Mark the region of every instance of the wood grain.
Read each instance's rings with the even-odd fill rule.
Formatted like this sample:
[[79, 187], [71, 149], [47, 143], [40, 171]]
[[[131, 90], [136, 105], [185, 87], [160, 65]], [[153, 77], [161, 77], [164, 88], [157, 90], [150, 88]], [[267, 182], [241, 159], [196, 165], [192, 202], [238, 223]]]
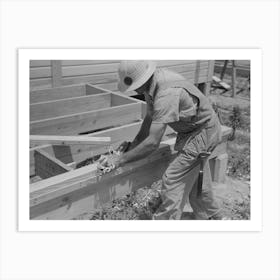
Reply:
[[111, 138], [109, 137], [103, 137], [75, 136], [69, 136], [49, 135], [30, 135], [30, 146], [33, 147], [46, 144], [65, 145], [98, 145], [110, 144], [111, 142]]
[[106, 108], [110, 107], [111, 103], [111, 94], [107, 93], [103, 93], [105, 94], [87, 95], [89, 96], [74, 97], [63, 99], [51, 101], [42, 102], [38, 103], [34, 103], [30, 105], [30, 120], [33, 121], [47, 119], [67, 115], [82, 113], [99, 109]]
[[49, 178], [69, 171], [73, 170], [72, 168], [66, 165], [62, 162], [60, 161], [56, 158], [50, 155], [46, 152], [42, 150], [38, 149], [39, 150], [36, 150], [34, 154], [35, 164], [35, 175], [39, 176], [43, 179]]
[[41, 120], [33, 121], [30, 122], [30, 134], [47, 135], [75, 135], [96, 130], [103, 128], [117, 126], [124, 124], [130, 123], [141, 119], [141, 103], [136, 103], [134, 104], [130, 104], [97, 110], [81, 113], [74, 114], [58, 117]]

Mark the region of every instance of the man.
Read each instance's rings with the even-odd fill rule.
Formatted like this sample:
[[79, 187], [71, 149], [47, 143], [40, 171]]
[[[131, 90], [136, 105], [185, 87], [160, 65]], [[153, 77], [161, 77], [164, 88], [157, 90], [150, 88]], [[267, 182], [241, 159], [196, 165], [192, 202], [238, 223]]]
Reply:
[[127, 148], [127, 152], [107, 158], [105, 164], [113, 166], [116, 168], [129, 162], [141, 159], [149, 155], [158, 148], [167, 126], [168, 125], [178, 133], [174, 150], [178, 151], [177, 157], [169, 165], [162, 178], [162, 189], [163, 203], [154, 215], [154, 219], [180, 219], [185, 205], [184, 200], [187, 194], [196, 219], [215, 219], [219, 218], [219, 212], [220, 208], [213, 198], [211, 176], [208, 160], [204, 166], [204, 172], [202, 193], [200, 197], [197, 197], [197, 190], [191, 186], [186, 182], [186, 175], [193, 165], [198, 159], [198, 155], [202, 152], [212, 152], [221, 139], [221, 129], [218, 119], [207, 98], [193, 85], [185, 80], [184, 77], [176, 73], [162, 69], [157, 69], [155, 63], [150, 61], [121, 61], [119, 68], [119, 90], [122, 92], [135, 91], [140, 95], [144, 95], [147, 106], [147, 112], [139, 132], [132, 143]]

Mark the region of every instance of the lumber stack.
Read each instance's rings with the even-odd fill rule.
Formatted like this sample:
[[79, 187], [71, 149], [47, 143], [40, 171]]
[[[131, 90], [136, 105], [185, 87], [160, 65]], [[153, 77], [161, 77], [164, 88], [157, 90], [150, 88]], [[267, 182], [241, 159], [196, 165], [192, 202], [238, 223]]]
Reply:
[[[168, 129], [158, 151], [147, 158], [136, 162], [114, 171], [101, 177], [96, 172], [96, 163], [80, 167], [79, 163], [85, 161], [90, 157], [94, 157], [108, 152], [108, 146], [115, 148], [125, 140], [129, 141], [133, 140], [140, 128], [145, 110], [146, 104], [142, 101], [107, 90], [90, 84], [85, 84], [34, 91], [30, 93], [30, 174], [31, 180], [30, 189], [30, 219], [73, 219], [82, 214], [142, 187], [151, 185], [155, 181], [160, 179], [164, 171], [175, 155], [173, 148], [176, 138], [170, 138], [169, 134], [173, 134], [174, 130]], [[219, 146], [211, 156], [211, 166], [213, 179], [217, 181], [222, 180], [225, 172], [227, 158], [226, 153], [226, 139], [230, 133], [230, 129], [223, 127], [224, 142]]]

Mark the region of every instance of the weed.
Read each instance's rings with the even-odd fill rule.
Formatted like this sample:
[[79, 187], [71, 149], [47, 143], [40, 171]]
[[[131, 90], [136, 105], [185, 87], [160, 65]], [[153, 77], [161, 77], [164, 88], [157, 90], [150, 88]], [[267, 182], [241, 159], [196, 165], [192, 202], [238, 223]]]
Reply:
[[125, 196], [125, 197], [117, 199], [97, 210], [92, 214], [91, 220], [151, 220], [153, 215], [161, 204], [162, 202], [161, 193], [160, 189], [161, 185], [156, 183], [150, 188], [142, 188]]
[[233, 107], [233, 109], [232, 113], [229, 117], [229, 119], [232, 129], [233, 129], [232, 134], [229, 138], [229, 140], [234, 140], [235, 138], [236, 129], [242, 127], [243, 122], [242, 113], [240, 107], [237, 105]]

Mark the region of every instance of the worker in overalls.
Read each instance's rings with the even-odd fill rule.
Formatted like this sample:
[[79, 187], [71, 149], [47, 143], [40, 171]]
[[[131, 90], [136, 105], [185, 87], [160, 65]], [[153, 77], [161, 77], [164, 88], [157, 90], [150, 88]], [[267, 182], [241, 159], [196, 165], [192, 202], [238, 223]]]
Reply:
[[126, 141], [123, 145], [127, 151], [120, 155], [111, 157], [106, 159], [106, 164], [111, 164], [116, 168], [129, 162], [141, 159], [149, 155], [158, 148], [167, 126], [168, 125], [177, 132], [177, 137], [174, 149], [178, 152], [176, 158], [172, 161], [162, 177], [162, 193], [163, 203], [154, 215], [154, 219], [180, 219], [186, 202], [186, 197], [189, 197], [189, 201], [196, 219], [220, 219], [220, 207], [214, 199], [212, 189], [212, 183], [209, 164], [207, 159], [203, 168], [203, 185], [201, 194], [198, 198], [196, 188], [188, 184], [186, 177], [189, 171], [198, 159], [199, 155], [204, 152], [212, 152], [213, 150], [221, 140], [221, 129], [219, 121], [208, 99], [193, 85], [185, 80], [184, 77], [176, 73], [163, 69], [156, 69], [156, 63], [149, 61], [121, 61], [119, 68], [119, 90], [122, 92], [135, 91], [139, 94], [145, 96], [145, 100], [147, 104], [147, 112], [139, 132], [134, 140], [129, 146]]

